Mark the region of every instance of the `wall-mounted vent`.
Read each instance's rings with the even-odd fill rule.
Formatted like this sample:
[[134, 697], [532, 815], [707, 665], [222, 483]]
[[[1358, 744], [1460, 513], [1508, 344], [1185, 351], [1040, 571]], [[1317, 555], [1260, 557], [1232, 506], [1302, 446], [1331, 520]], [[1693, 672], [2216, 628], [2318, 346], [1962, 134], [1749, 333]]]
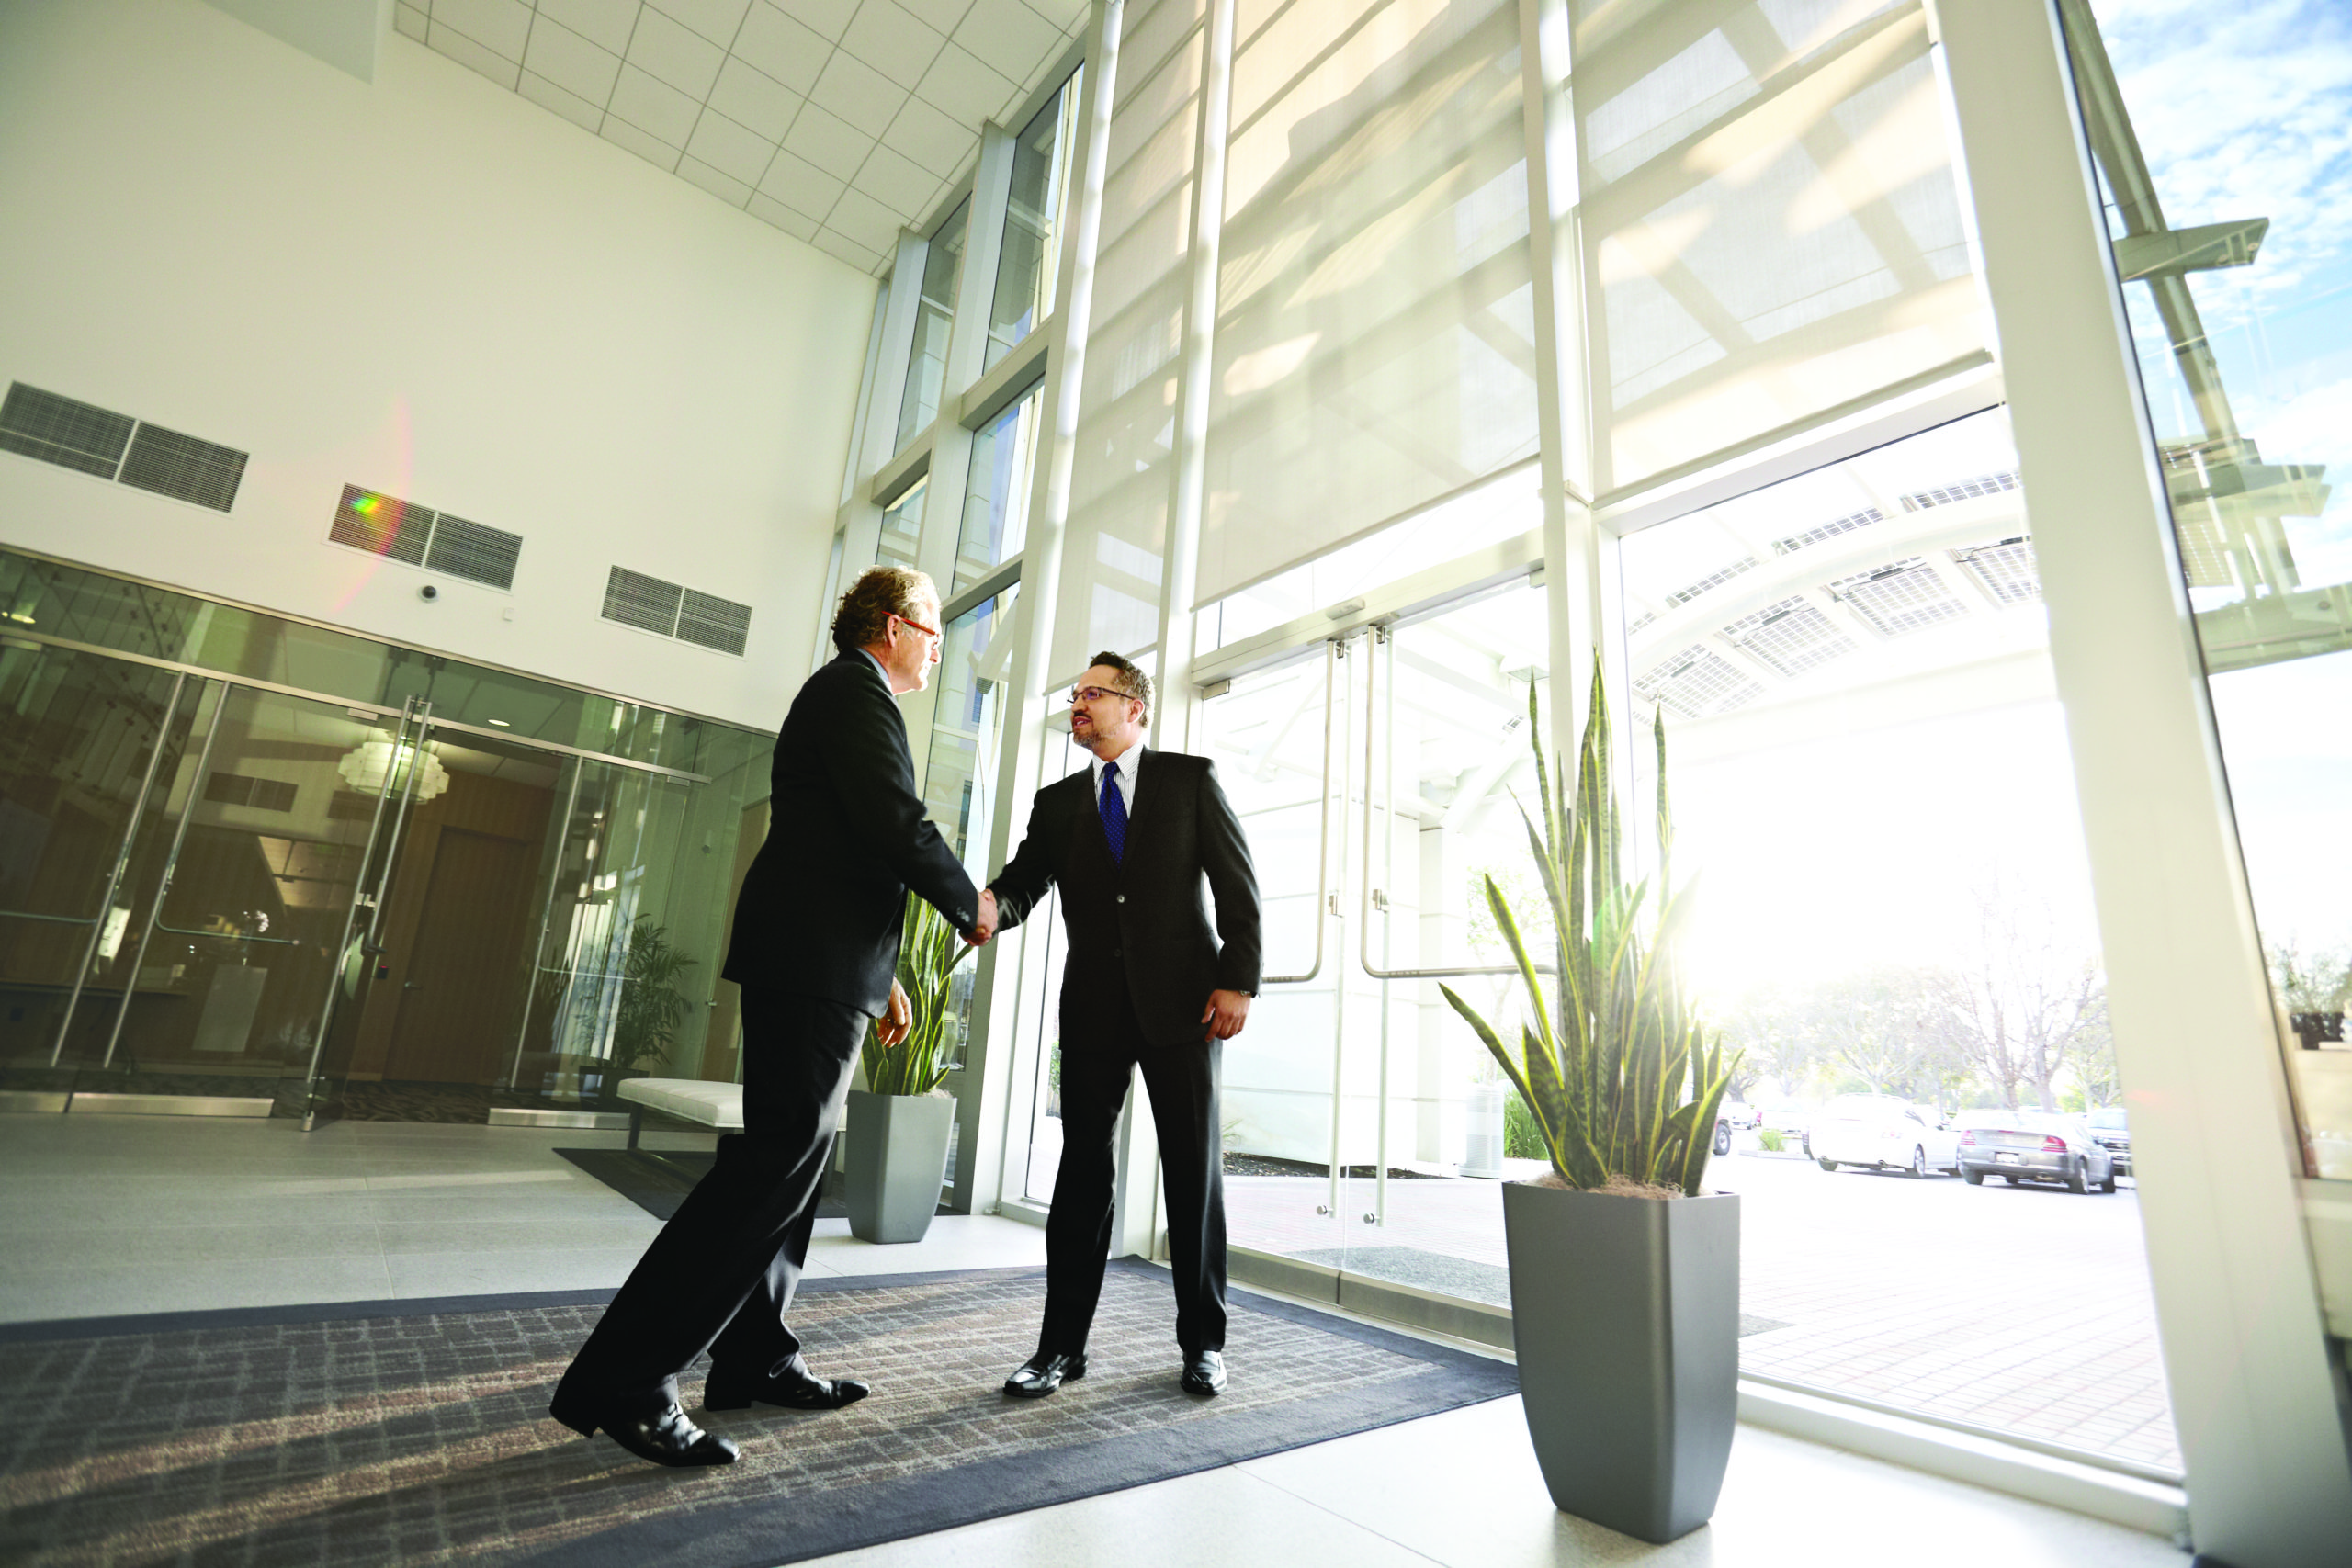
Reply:
[[19, 383], [13, 383], [0, 407], [0, 449], [225, 513], [232, 511], [249, 454]]
[[611, 568], [602, 614], [605, 619], [737, 656], [744, 654], [752, 608], [616, 566]]
[[12, 383], [0, 410], [0, 449], [111, 479], [115, 477], [137, 422], [132, 418], [19, 383]]
[[132, 438], [119, 477], [121, 483], [226, 513], [232, 509], [249, 457], [246, 453], [152, 424], [141, 423]]
[[254, 777], [224, 772], [214, 772], [208, 780], [205, 797], [209, 802], [277, 812], [291, 811], [296, 798], [297, 786], [293, 782]]
[[330, 541], [407, 564], [503, 590], [512, 589], [523, 537], [360, 487], [346, 484], [329, 530]]

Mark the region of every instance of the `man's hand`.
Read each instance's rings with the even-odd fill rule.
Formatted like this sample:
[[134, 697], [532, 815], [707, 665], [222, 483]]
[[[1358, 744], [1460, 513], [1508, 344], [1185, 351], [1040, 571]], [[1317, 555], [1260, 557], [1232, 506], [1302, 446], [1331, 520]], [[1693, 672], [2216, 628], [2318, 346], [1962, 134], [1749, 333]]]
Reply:
[[1249, 993], [1217, 988], [1212, 992], [1200, 1021], [1204, 1027], [1204, 1041], [1229, 1039], [1238, 1034], [1243, 1029], [1252, 998]]
[[910, 1032], [912, 1020], [910, 1003], [900, 984], [894, 978], [885, 1015], [876, 1021], [876, 1034], [885, 1048], [894, 1048], [905, 1041]]
[[964, 938], [969, 946], [978, 947], [991, 940], [996, 931], [1000, 918], [998, 905], [992, 890], [983, 889], [979, 895], [978, 918], [974, 927]]

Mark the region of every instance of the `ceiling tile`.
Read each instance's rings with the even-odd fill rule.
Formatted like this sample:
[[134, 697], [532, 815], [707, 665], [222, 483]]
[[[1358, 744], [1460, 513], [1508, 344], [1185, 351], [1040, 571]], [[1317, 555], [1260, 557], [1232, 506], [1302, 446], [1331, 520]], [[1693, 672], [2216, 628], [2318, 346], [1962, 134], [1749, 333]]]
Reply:
[[881, 140], [882, 145], [912, 160], [918, 165], [943, 178], [957, 174], [978, 144], [978, 127], [958, 124], [920, 98], [910, 99]]
[[755, 0], [732, 47], [733, 55], [804, 96], [813, 87], [832, 47], [831, 41], [763, 0]]
[[817, 221], [763, 195], [754, 192], [749, 199], [748, 209], [752, 215], [804, 242], [813, 240], [821, 226]]
[[506, 59], [446, 25], [436, 22], [431, 24], [427, 42], [433, 50], [471, 69], [511, 90], [516, 85], [520, 67], [516, 62]]
[[842, 49], [900, 86], [910, 90], [920, 80], [944, 44], [944, 37], [888, 0], [865, 0], [841, 41]]
[[875, 198], [908, 221], [922, 218], [942, 185], [942, 178], [884, 146], [876, 148], [852, 181], [852, 187]]
[[844, 192], [825, 222], [827, 227], [865, 248], [881, 254], [894, 249], [899, 232], [906, 225], [900, 216], [853, 186]]
[[651, 0], [652, 6], [722, 48], [731, 45], [749, 7], [750, 0]]
[[943, 51], [916, 90], [918, 96], [958, 123], [971, 127], [976, 136], [981, 122], [1000, 112], [1015, 87], [1012, 82], [951, 41]]
[[632, 65], [622, 66], [607, 107], [608, 112], [655, 136], [675, 148], [682, 148], [692, 132], [702, 106], [698, 101], [662, 83]]
[[537, 74], [526, 67], [522, 72], [517, 90], [522, 96], [568, 118], [593, 133], [599, 130], [604, 115], [601, 104], [591, 102]]
[[1046, 56], [1058, 54], [1065, 42], [1062, 31], [1017, 0], [973, 0], [972, 7], [955, 31], [955, 41], [1011, 82], [1026, 81]]
[[924, 23], [944, 35], [951, 35], [969, 8], [972, 0], [896, 0], [905, 8]]
[[1082, 30], [1091, 10], [1091, 0], [1023, 0], [1027, 5], [1065, 35]]
[[829, 213], [846, 187], [846, 180], [832, 175], [797, 155], [788, 147], [776, 154], [759, 186], [762, 193], [818, 220]]
[[455, 29], [508, 60], [521, 61], [532, 21], [532, 8], [519, 0], [438, 0], [433, 8], [433, 21]]
[[714, 110], [706, 108], [685, 149], [690, 157], [718, 170], [749, 187], [756, 185], [764, 175], [776, 145]]
[[606, 115], [599, 134], [605, 139], [625, 148], [665, 171], [674, 173], [680, 154], [676, 149], [611, 114]]
[[838, 42], [858, 7], [859, 0], [774, 0], [793, 17], [819, 33], [829, 40]]
[[690, 155], [681, 157], [676, 172], [682, 177], [739, 208], [745, 206], [752, 193], [751, 186], [707, 164]]
[[879, 269], [883, 261], [882, 256], [844, 238], [831, 229], [822, 229], [812, 243], [816, 247], [871, 275]]
[[542, 17], [533, 28], [524, 64], [527, 70], [601, 107], [610, 96], [621, 62], [619, 58], [562, 25]]
[[723, 65], [708, 100], [709, 107], [772, 141], [782, 140], [803, 103], [803, 97], [739, 59], [730, 58]]
[[401, 3], [395, 7], [394, 25], [397, 31], [419, 41], [424, 41], [428, 32], [427, 17], [422, 9]]
[[803, 108], [785, 140], [783, 146], [844, 182], [864, 162], [876, 141], [813, 102]]
[[810, 103], [833, 114], [871, 138], [877, 138], [887, 130], [908, 97], [907, 90], [844, 51], [836, 50], [808, 96]]
[[537, 10], [540, 18], [553, 19], [618, 56], [627, 51], [640, 8], [640, 0], [538, 0]]
[[650, 6], [642, 11], [626, 57], [628, 62], [698, 101], [707, 97], [727, 51]]

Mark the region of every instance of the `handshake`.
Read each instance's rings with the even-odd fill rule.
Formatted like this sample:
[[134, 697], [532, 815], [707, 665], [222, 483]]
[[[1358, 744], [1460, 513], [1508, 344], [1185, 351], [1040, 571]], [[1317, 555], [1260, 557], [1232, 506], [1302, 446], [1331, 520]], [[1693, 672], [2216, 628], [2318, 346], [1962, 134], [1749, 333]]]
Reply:
[[976, 948], [986, 944], [996, 933], [1000, 921], [999, 910], [995, 896], [991, 890], [984, 889], [979, 893], [979, 910], [978, 919], [972, 928], [964, 934], [964, 941], [970, 946]]

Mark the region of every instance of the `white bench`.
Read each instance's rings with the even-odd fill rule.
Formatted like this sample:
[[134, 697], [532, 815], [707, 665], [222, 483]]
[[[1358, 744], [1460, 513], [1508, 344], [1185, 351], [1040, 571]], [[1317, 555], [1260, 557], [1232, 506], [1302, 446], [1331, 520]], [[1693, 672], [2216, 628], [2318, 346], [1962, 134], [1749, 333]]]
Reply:
[[616, 1091], [620, 1099], [632, 1102], [627, 1148], [638, 1151], [644, 1115], [649, 1110], [686, 1122], [727, 1132], [743, 1128], [741, 1085], [673, 1078], [630, 1078], [620, 1081]]

